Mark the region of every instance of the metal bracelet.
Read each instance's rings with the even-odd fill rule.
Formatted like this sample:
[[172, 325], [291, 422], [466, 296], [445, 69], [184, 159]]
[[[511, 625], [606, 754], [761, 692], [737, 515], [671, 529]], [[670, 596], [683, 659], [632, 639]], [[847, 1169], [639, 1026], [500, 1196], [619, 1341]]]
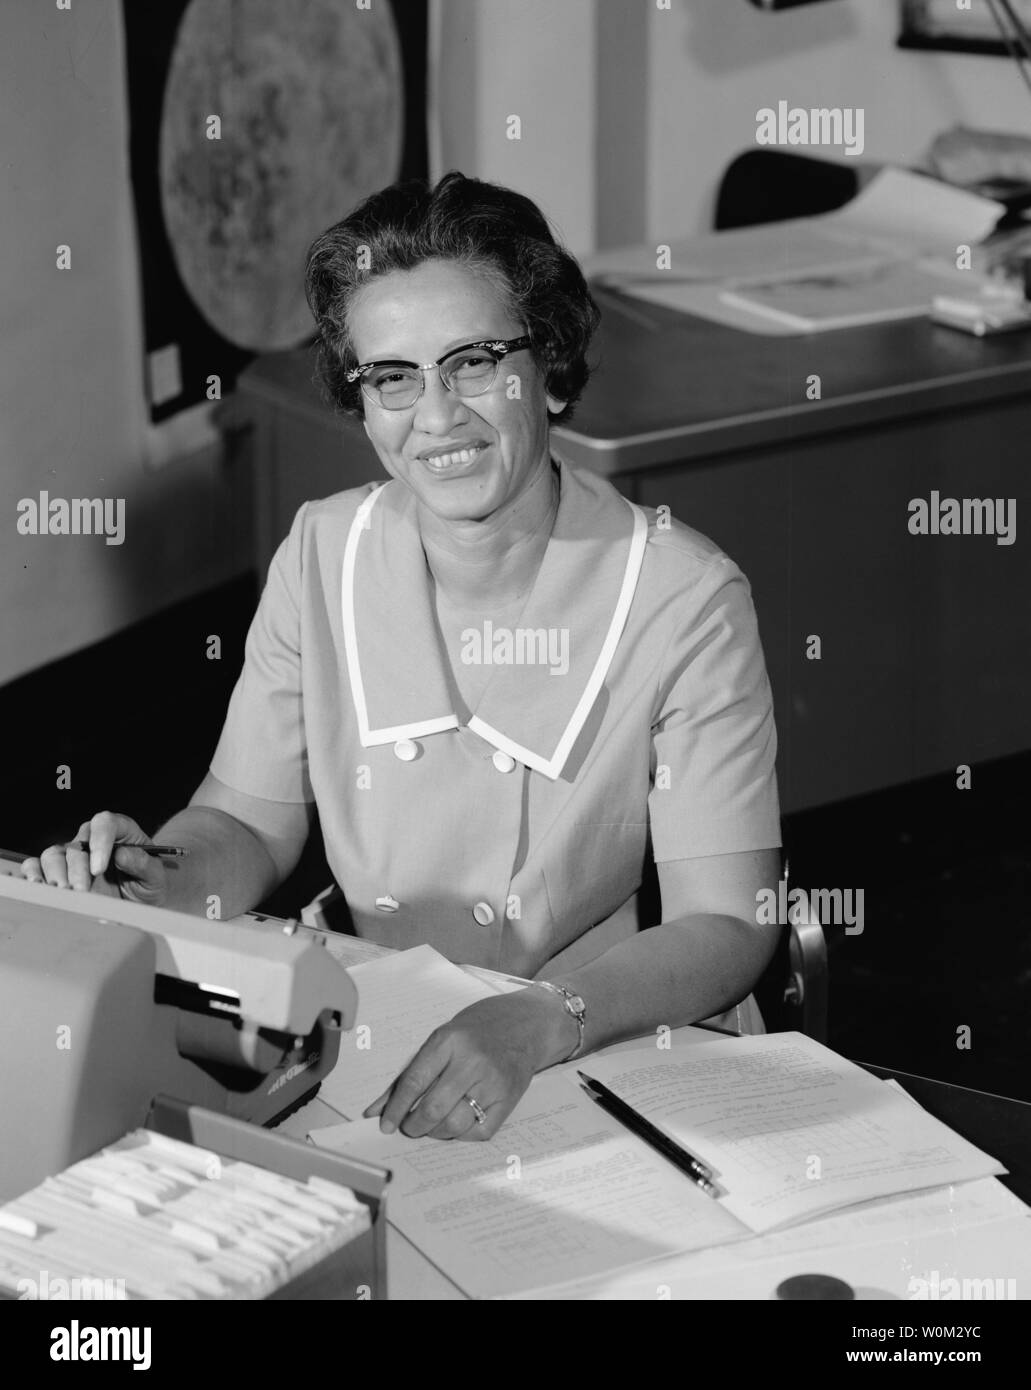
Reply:
[[549, 982], [539, 980], [534, 983], [562, 997], [567, 1013], [576, 1021], [578, 1028], [578, 1041], [573, 1049], [562, 1062], [567, 1062], [577, 1056], [583, 1047], [585, 1035], [585, 1009], [583, 1013], [573, 1010], [570, 1001], [576, 996], [567, 988], [555, 985]]

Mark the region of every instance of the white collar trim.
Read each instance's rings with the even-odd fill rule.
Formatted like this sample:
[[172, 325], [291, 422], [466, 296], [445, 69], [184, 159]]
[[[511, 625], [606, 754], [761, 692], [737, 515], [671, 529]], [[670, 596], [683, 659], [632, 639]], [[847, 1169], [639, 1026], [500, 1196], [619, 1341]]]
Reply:
[[474, 716], [469, 720], [469, 728], [497, 748], [553, 780], [558, 778], [587, 719], [607, 674], [624, 628], [636, 587], [647, 541], [648, 523], [644, 513], [633, 504], [628, 502], [634, 515], [634, 528], [620, 592], [603, 645], [580, 699], [560, 739], [553, 757], [547, 759], [509, 739], [502, 733]]
[[349, 532], [345, 550], [342, 574], [342, 620], [346, 661], [362, 747], [376, 746], [459, 728], [457, 717], [453, 715], [373, 730], [369, 725], [367, 705], [359, 660], [354, 607], [354, 572], [361, 533], [371, 525], [370, 514], [385, 485], [381, 483], [358, 507]]
[[[586, 721], [606, 677], [628, 617], [643, 561], [648, 535], [648, 520], [640, 508], [625, 499], [633, 514], [634, 526], [621, 588], [603, 645], [580, 699], [550, 760], [519, 744], [474, 715], [467, 723], [470, 730], [500, 751], [553, 780], [557, 780]], [[366, 748], [460, 728], [456, 714], [371, 730], [358, 652], [354, 604], [354, 575], [361, 533], [371, 527], [370, 514], [385, 485], [381, 483], [360, 505], [351, 524], [344, 555], [341, 598], [345, 654], [361, 744]]]

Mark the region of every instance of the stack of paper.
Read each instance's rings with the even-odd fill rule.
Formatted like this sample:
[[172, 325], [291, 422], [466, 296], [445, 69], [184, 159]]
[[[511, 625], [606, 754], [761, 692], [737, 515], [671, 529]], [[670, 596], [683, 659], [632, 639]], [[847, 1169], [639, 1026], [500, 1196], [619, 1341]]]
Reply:
[[[623, 1300], [764, 1300], [774, 1298], [779, 1284], [797, 1275], [817, 1273], [840, 1279], [852, 1287], [857, 1300], [943, 1300], [1016, 1298], [1031, 1285], [1031, 1214], [1025, 1205], [993, 1177], [957, 1185], [869, 1202], [842, 1213], [715, 1249], [668, 1257], [628, 1269], [600, 1273], [547, 1289], [548, 1298]], [[537, 1298], [543, 1290], [532, 1288], [514, 1297]]]
[[713, 1199], [585, 1096], [572, 1072], [540, 1075], [496, 1137], [487, 1143], [454, 1143], [380, 1135], [376, 1119], [315, 1132], [312, 1141], [392, 1168], [389, 1219], [460, 1287], [473, 1296], [510, 1296], [731, 1243], [873, 1199], [974, 1180], [1005, 1171], [1001, 1165], [875, 1078], [799, 1033], [720, 1041], [663, 1052], [653, 1046], [583, 1059], [583, 1067], [715, 1170], [722, 1197]]
[[[971, 293], [987, 279], [972, 270], [956, 271], [957, 246], [979, 244], [1006, 210], [998, 202], [905, 169], [883, 168], [845, 207], [821, 215], [705, 234], [672, 243], [669, 269], [656, 269], [654, 246], [605, 251], [588, 259], [584, 267], [602, 289], [603, 308], [619, 305], [604, 298], [605, 286], [625, 295], [757, 333], [775, 335], [842, 327], [929, 312], [936, 294]], [[799, 281], [797, 294], [785, 287], [788, 281]]]
[[721, 291], [721, 301], [800, 331], [823, 331], [926, 314], [937, 296], [962, 297], [976, 292], [973, 286], [982, 284], [981, 276], [972, 278], [970, 272], [939, 267], [930, 262], [895, 260], [842, 268], [790, 279], [776, 278]]

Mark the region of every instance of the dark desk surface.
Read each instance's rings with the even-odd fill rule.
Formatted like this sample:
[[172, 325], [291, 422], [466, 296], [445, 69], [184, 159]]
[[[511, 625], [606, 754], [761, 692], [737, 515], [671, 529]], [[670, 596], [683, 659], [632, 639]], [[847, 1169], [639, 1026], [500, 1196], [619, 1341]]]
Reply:
[[[653, 328], [620, 314], [606, 296], [602, 322], [589, 354], [598, 366], [570, 423], [553, 430], [560, 450], [573, 461], [609, 476], [744, 449], [762, 447], [915, 415], [1021, 397], [1031, 390], [1031, 332], [981, 339], [917, 318], [863, 327], [783, 337], [759, 336], [640, 301], [630, 301], [635, 315], [645, 314]], [[240, 381], [241, 392], [284, 407], [319, 424], [333, 426], [333, 413], [314, 384], [314, 353], [311, 347], [263, 356], [250, 365]], [[368, 449], [360, 424], [337, 416], [337, 427]], [[815, 372], [821, 378], [822, 400], [806, 400], [806, 379]]]
[[860, 1063], [865, 1069], [882, 1078], [894, 1078], [925, 1109], [969, 1141], [998, 1159], [1010, 1171], [1000, 1180], [1025, 1202], [1031, 1203], [1031, 1104], [866, 1063]]
[[[904, 417], [1021, 396], [1031, 388], [1031, 331], [982, 339], [918, 318], [825, 332], [778, 337], [756, 335], [640, 301], [626, 300], [635, 313], [649, 317], [652, 328], [621, 314], [606, 295], [601, 325], [589, 356], [599, 364], [571, 421], [553, 431], [561, 452], [607, 475], [798, 439]], [[821, 377], [822, 400], [806, 399], [806, 378], [815, 373]]]

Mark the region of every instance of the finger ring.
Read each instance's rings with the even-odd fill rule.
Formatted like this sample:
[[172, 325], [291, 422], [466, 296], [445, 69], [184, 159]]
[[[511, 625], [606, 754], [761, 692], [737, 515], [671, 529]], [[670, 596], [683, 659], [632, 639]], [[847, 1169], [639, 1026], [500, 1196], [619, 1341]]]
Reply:
[[464, 1097], [474, 1113], [477, 1124], [483, 1126], [486, 1122], [486, 1113], [482, 1107], [471, 1096], [467, 1095]]

